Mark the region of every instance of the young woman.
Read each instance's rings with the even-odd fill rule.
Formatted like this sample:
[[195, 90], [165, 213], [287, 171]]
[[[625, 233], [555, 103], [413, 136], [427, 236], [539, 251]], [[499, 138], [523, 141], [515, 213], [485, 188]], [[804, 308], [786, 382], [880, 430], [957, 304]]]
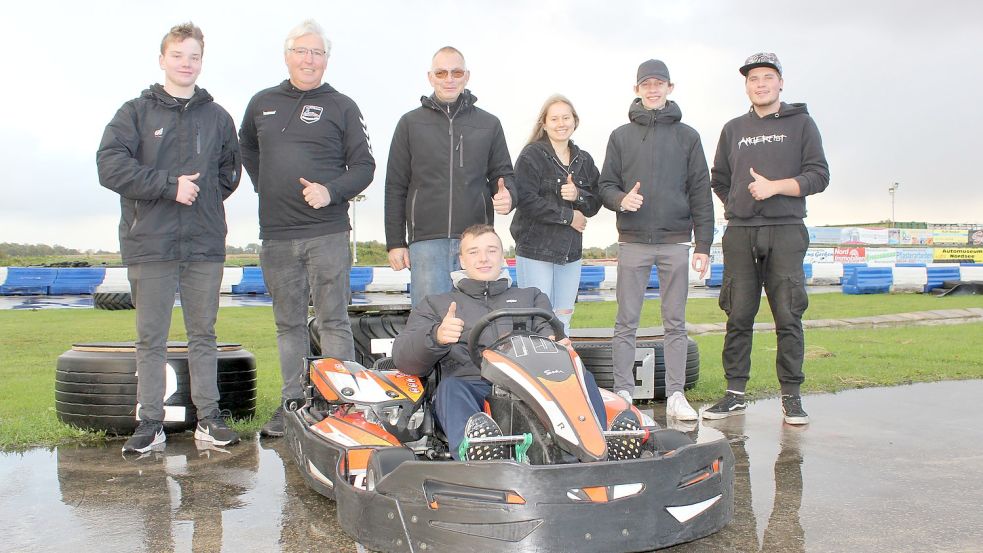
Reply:
[[582, 234], [586, 227], [587, 218], [596, 214], [601, 205], [597, 192], [599, 173], [591, 156], [576, 146], [570, 138], [579, 124], [579, 117], [571, 102], [562, 95], [554, 95], [547, 99], [539, 113], [530, 139], [515, 163], [515, 180], [518, 191], [517, 210], [510, 229], [516, 244], [516, 262], [518, 285], [522, 287], [536, 287], [548, 296], [558, 318], [569, 328], [579, 285], [582, 250]]

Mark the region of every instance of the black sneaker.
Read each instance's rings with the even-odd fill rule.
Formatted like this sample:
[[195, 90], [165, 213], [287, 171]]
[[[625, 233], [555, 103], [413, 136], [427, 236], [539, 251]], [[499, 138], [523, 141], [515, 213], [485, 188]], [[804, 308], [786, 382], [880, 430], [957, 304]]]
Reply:
[[[611, 437], [607, 439], [608, 455], [608, 460], [617, 460], [636, 459], [640, 457], [642, 452], [642, 439], [635, 437]], [[641, 429], [641, 424], [637, 417], [631, 409], [627, 409], [618, 414], [610, 426], [610, 431], [637, 431]]]
[[144, 453], [150, 450], [155, 446], [165, 443], [166, 439], [162, 422], [148, 419], [140, 420], [139, 425], [132, 435], [125, 443], [122, 448], [123, 453], [133, 452]]
[[782, 395], [781, 399], [785, 422], [792, 425], [804, 425], [809, 423], [809, 417], [802, 407], [801, 398], [799, 395]]
[[209, 417], [198, 420], [194, 435], [195, 440], [198, 440], [211, 443], [218, 446], [222, 446], [235, 444], [239, 442], [240, 438], [236, 432], [227, 426], [226, 422], [220, 417]]
[[702, 418], [711, 420], [722, 419], [731, 416], [744, 414], [747, 404], [744, 394], [728, 391], [723, 398], [714, 405], [704, 410], [702, 414]]
[[[480, 412], [471, 416], [465, 425], [465, 434], [468, 439], [501, 437], [503, 434], [498, 424], [484, 412]], [[466, 450], [466, 460], [499, 460], [509, 458], [508, 445], [479, 444], [469, 445]]]
[[269, 420], [262, 428], [259, 434], [264, 437], [282, 437], [284, 434], [284, 411], [282, 406], [279, 406], [274, 412]]

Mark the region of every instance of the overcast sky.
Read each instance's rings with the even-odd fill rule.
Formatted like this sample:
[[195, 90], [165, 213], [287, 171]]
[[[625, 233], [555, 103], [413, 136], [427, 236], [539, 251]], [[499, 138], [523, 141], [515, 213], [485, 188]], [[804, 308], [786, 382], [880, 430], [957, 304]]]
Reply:
[[[809, 199], [807, 224], [818, 225], [886, 220], [892, 215], [888, 185], [897, 181], [896, 219], [935, 222], [983, 222], [983, 192], [975, 161], [983, 157], [981, 91], [983, 87], [983, 4], [977, 2], [833, 1], [810, 3], [753, 3], [725, 1], [468, 1], [250, 2], [17, 2], [5, 8], [0, 30], [5, 76], [0, 98], [4, 111], [0, 137], [0, 242], [61, 244], [73, 248], [117, 250], [118, 196], [98, 185], [94, 156], [104, 128], [121, 104], [163, 78], [157, 62], [160, 39], [171, 25], [191, 19], [205, 31], [204, 68], [198, 81], [239, 123], [250, 96], [286, 78], [282, 47], [288, 30], [310, 16], [323, 24], [333, 45], [324, 80], [357, 101], [368, 123], [378, 167], [357, 214], [357, 239], [384, 241], [382, 218], [385, 165], [393, 129], [400, 115], [420, 105], [419, 96], [432, 92], [426, 80], [431, 54], [448, 43], [463, 51], [472, 74], [469, 86], [481, 107], [502, 119], [513, 161], [526, 140], [539, 107], [549, 94], [560, 92], [572, 99], [583, 121], [573, 139], [601, 164], [610, 131], [626, 122], [637, 64], [652, 57], [666, 61], [676, 88], [671, 97], [681, 106], [684, 122], [699, 130], [710, 164], [722, 124], [750, 107], [738, 68], [749, 53], [775, 51], [785, 67], [784, 102], [806, 102], [822, 133], [832, 177], [828, 191]], [[226, 204], [230, 245], [258, 242], [257, 202], [247, 175]], [[613, 213], [603, 210], [587, 224], [585, 246], [605, 246], [616, 241]], [[506, 238], [509, 218], [498, 218], [498, 226]], [[754, 13], [754, 6], [769, 6], [770, 13]]]

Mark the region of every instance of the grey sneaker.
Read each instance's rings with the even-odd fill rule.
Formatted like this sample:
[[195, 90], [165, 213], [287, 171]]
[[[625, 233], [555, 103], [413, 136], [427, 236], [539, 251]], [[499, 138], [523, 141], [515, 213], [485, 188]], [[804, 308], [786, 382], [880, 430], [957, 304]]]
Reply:
[[784, 418], [785, 422], [792, 425], [804, 425], [809, 423], [809, 417], [802, 407], [800, 395], [782, 395], [781, 399]]
[[626, 401], [630, 404], [632, 404], [633, 400], [631, 392], [627, 390], [619, 390], [618, 392], [617, 390], [617, 395]]
[[282, 406], [279, 406], [274, 412], [269, 420], [262, 428], [259, 434], [264, 437], [282, 437], [284, 434], [284, 411]]
[[198, 421], [194, 435], [195, 440], [198, 440], [211, 443], [218, 446], [222, 446], [235, 444], [239, 442], [240, 438], [236, 432], [227, 426], [226, 422], [220, 417], [208, 417]]
[[724, 397], [714, 405], [704, 410], [702, 414], [704, 419], [714, 420], [724, 418], [735, 415], [743, 415], [746, 409], [747, 403], [744, 394], [731, 391], [727, 391]]
[[132, 452], [145, 453], [154, 447], [165, 443], [166, 439], [162, 422], [148, 419], [141, 420], [133, 434], [124, 444], [122, 448], [122, 453], [130, 453]]

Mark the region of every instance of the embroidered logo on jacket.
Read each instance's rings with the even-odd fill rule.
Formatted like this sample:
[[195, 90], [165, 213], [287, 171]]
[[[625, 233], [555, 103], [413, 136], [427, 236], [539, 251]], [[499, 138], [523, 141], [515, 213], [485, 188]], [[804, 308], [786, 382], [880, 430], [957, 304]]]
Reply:
[[365, 136], [369, 152], [370, 155], [374, 155], [372, 149], [372, 147], [368, 132], [367, 125], [363, 117], [359, 115], [360, 124], [361, 122], [363, 132]]
[[750, 146], [764, 143], [783, 142], [787, 135], [776, 135], [762, 135], [751, 137], [743, 137], [738, 143], [739, 149], [744, 146]]
[[159, 138], [163, 136], [164, 132], [164, 128], [162, 126], [161, 128], [154, 131], [154, 136], [157, 138]]
[[275, 115], [276, 114], [276, 110], [265, 110], [261, 113], [265, 116], [271, 115]]
[[305, 123], [310, 124], [317, 122], [320, 118], [324, 109], [320, 106], [304, 105], [299, 118]]

